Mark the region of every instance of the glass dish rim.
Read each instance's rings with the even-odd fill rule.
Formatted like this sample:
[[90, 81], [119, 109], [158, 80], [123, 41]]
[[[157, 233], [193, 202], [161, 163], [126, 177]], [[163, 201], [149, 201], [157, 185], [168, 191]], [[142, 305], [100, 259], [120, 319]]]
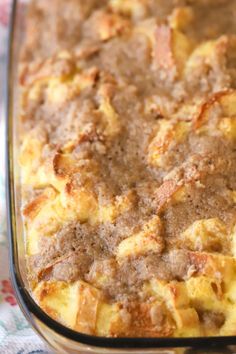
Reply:
[[47, 315], [35, 302], [25, 287], [23, 280], [20, 273], [18, 258], [16, 231], [15, 198], [14, 187], [14, 176], [13, 149], [14, 149], [12, 136], [13, 132], [13, 91], [12, 87], [13, 81], [13, 48], [16, 26], [17, 8], [18, 0], [13, 0], [11, 9], [10, 22], [8, 33], [7, 67], [5, 71], [4, 100], [4, 116], [6, 127], [6, 154], [5, 158], [6, 164], [6, 184], [7, 218], [7, 231], [9, 251], [10, 275], [18, 303], [29, 322], [34, 327], [31, 313], [45, 325], [53, 331], [69, 340], [82, 344], [103, 348], [118, 349], [128, 348], [132, 349], [137, 348], [150, 348], [157, 349], [161, 348], [188, 347], [204, 347], [236, 345], [236, 336], [197, 337], [179, 337], [149, 338], [145, 337], [139, 338], [128, 338], [124, 337], [114, 338], [101, 337], [80, 333], [69, 328], [56, 321]]

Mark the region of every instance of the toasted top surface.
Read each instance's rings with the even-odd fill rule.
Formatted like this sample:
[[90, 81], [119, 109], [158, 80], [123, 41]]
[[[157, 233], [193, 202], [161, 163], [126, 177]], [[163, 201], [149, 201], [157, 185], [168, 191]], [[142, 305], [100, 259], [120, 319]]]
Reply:
[[235, 88], [236, 66], [236, 6], [233, 1], [220, 0], [182, 1], [124, 0], [68, 0], [35, 1], [29, 6], [19, 79], [21, 87], [21, 147], [20, 156], [24, 219], [27, 239], [27, 253], [29, 277], [33, 295], [44, 310], [69, 327], [90, 334], [110, 336], [138, 336], [145, 337], [174, 336], [235, 335], [236, 309], [234, 291], [235, 280], [236, 160], [236, 93]]

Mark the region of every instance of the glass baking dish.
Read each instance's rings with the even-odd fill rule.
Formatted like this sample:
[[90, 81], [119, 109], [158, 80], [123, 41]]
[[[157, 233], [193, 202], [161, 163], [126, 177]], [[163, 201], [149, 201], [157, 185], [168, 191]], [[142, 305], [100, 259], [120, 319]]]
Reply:
[[208, 352], [215, 353], [235, 353], [236, 336], [221, 337], [177, 338], [106, 338], [91, 336], [76, 332], [66, 327], [49, 317], [35, 302], [30, 294], [27, 282], [25, 260], [24, 236], [23, 232], [20, 209], [20, 195], [19, 170], [17, 162], [18, 143], [17, 110], [18, 105], [17, 72], [19, 51], [24, 33], [24, 17], [26, 5], [25, 1], [19, 0], [14, 0], [12, 6], [11, 24], [9, 31], [8, 66], [6, 71], [5, 102], [5, 116], [7, 128], [6, 141], [6, 178], [7, 198], [8, 228], [10, 263], [11, 277], [18, 302], [26, 318], [35, 330], [49, 345], [55, 352], [62, 353], [141, 353], [183, 354], [204, 353]]

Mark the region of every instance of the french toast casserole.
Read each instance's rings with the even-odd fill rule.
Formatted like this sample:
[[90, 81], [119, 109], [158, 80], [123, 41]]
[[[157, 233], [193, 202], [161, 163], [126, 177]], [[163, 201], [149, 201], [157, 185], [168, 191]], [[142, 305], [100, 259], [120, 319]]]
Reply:
[[236, 335], [236, 92], [236, 2], [228, 0], [201, 0], [197, 1], [155, 0], [35, 0], [29, 4], [19, 74], [20, 98], [20, 145], [19, 162], [21, 170], [22, 215], [24, 222], [28, 279], [33, 298], [46, 313], [69, 328], [91, 335], [113, 337], [187, 337]]

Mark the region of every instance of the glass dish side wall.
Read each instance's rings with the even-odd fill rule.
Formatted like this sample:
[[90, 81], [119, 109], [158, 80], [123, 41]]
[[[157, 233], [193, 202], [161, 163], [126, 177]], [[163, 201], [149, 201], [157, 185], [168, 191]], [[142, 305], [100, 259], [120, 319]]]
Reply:
[[[12, 281], [14, 286], [18, 302], [25, 316], [37, 333], [58, 353], [91, 353], [106, 354], [115, 353], [119, 354], [132, 353], [140, 353], [181, 354], [186, 353], [191, 354], [204, 352], [186, 349], [186, 347], [205, 346], [223, 346], [236, 344], [236, 337], [197, 338], [102, 338], [81, 334], [69, 329], [58, 323], [51, 318], [40, 309], [34, 301], [28, 291], [26, 276], [25, 251], [25, 246], [23, 229], [20, 211], [20, 191], [19, 168], [17, 162], [17, 156], [19, 144], [18, 135], [18, 121], [17, 117], [18, 111], [18, 96], [17, 71], [19, 60], [19, 53], [24, 33], [24, 18], [26, 6], [26, 2], [22, 0], [14, 0], [12, 8], [11, 26], [9, 38], [8, 68], [7, 72], [5, 96], [5, 112], [7, 128], [7, 135], [6, 139], [7, 149], [6, 161], [7, 173], [6, 179], [7, 183], [8, 221], [8, 230], [10, 254], [10, 264]], [[222, 347], [219, 351], [215, 350], [211, 353], [232, 353], [231, 349]], [[185, 347], [184, 349], [160, 349], [169, 347]]]

